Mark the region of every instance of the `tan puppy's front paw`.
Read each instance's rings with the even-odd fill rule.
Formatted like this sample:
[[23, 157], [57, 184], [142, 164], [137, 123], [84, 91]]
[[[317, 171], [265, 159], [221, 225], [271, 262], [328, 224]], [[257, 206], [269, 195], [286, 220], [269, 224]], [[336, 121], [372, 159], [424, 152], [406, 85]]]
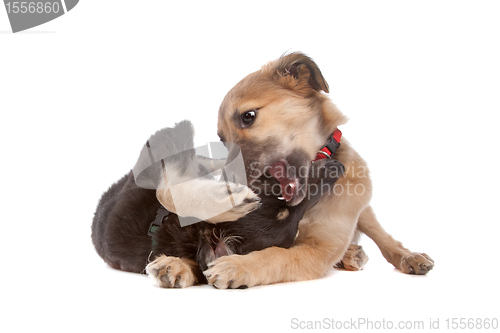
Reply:
[[147, 265], [146, 270], [147, 273], [159, 287], [168, 288], [185, 288], [194, 285], [197, 281], [197, 280], [193, 272], [193, 265], [197, 265], [190, 260], [182, 258], [160, 255], [154, 261]]
[[427, 254], [423, 253], [417, 253], [415, 252], [410, 254], [403, 257], [401, 263], [401, 268], [400, 268], [402, 272], [408, 274], [423, 275], [427, 274], [431, 270], [432, 270], [434, 266], [434, 262]]
[[251, 287], [256, 285], [256, 279], [252, 276], [252, 272], [245, 261], [245, 256], [233, 254], [233, 255], [221, 257], [209, 264], [207, 269], [204, 273], [209, 284], [219, 289], [230, 289]]

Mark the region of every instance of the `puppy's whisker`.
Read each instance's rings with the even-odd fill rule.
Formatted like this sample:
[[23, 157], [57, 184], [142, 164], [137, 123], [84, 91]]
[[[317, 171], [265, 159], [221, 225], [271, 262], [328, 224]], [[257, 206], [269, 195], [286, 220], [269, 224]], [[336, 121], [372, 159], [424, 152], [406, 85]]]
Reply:
[[217, 236], [215, 227], [212, 231], [213, 236], [217, 242], [218, 242], [220, 238], [218, 237], [220, 236]]
[[224, 242], [228, 244], [232, 244], [232, 243], [236, 242], [240, 244], [241, 244], [241, 240], [243, 240], [243, 237], [235, 235], [231, 235], [233, 236], [228, 236], [223, 239]]

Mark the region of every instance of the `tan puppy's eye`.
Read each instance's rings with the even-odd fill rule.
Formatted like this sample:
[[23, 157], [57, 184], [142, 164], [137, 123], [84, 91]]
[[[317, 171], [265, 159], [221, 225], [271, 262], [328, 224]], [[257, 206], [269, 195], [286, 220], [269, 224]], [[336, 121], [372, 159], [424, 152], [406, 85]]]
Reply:
[[257, 112], [257, 110], [250, 110], [245, 112], [241, 115], [241, 119], [242, 127], [248, 127], [253, 124], [253, 123], [255, 120]]

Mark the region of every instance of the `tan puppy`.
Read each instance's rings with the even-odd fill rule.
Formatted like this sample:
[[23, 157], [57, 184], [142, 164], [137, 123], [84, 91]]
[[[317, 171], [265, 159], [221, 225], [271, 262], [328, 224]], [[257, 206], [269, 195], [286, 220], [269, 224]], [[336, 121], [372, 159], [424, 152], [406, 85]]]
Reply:
[[[276, 172], [277, 167], [285, 171], [286, 176], [276, 176], [282, 186], [283, 197], [292, 206], [301, 202], [305, 195], [300, 189], [307, 184], [307, 171], [312, 160], [335, 129], [346, 122], [346, 118], [332, 103], [325, 93], [329, 92], [328, 86], [316, 64], [308, 57], [299, 52], [283, 56], [244, 78], [226, 96], [219, 109], [218, 133], [223, 141], [236, 143], [242, 150], [249, 182], [263, 172]], [[371, 198], [372, 188], [366, 163], [344, 138], [334, 157], [346, 166], [345, 174], [334, 187], [335, 196], [327, 192], [317, 205], [307, 212], [299, 227], [299, 234], [294, 246], [288, 249], [274, 247], [244, 255], [232, 255], [222, 257], [213, 262], [205, 273], [210, 283], [218, 288], [230, 288], [321, 278], [334, 264], [354, 271], [361, 269], [367, 259], [361, 248], [355, 244], [360, 231], [375, 240], [386, 260], [405, 273], [412, 274], [426, 274], [435, 264], [427, 254], [413, 253], [383, 230], [369, 204]]]

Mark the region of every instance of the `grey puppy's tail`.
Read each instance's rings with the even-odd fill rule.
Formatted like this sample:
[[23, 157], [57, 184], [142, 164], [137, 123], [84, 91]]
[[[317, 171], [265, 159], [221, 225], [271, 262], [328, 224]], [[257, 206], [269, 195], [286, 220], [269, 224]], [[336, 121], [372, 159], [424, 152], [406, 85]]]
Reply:
[[191, 122], [187, 120], [183, 120], [171, 128], [165, 128], [158, 131], [147, 140], [141, 151], [140, 155], [132, 171], [137, 185], [142, 188], [151, 189], [157, 189], [161, 178], [163, 167], [174, 167], [182, 173], [186, 172], [193, 164], [195, 153], [193, 140], [194, 134], [194, 130]]

